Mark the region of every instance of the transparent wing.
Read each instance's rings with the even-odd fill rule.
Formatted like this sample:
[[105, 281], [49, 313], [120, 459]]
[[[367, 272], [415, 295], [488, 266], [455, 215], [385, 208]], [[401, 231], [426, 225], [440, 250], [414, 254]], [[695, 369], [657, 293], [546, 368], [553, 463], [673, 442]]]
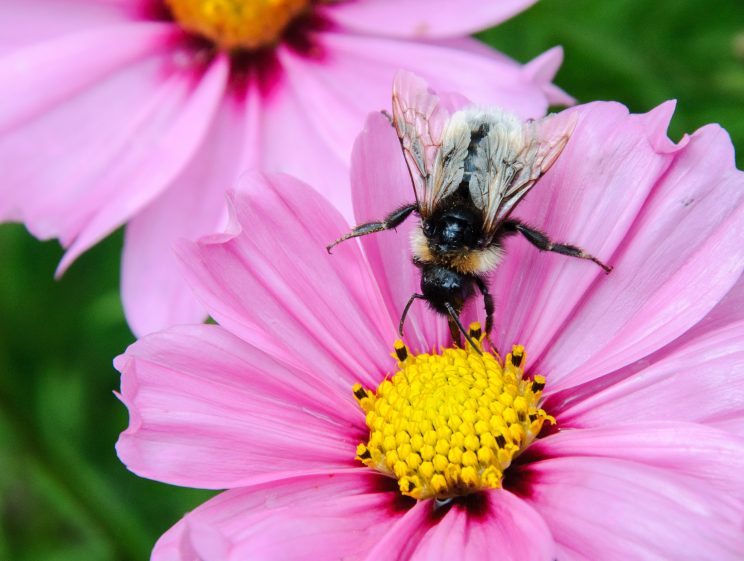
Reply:
[[399, 137], [404, 155], [411, 177], [420, 213], [424, 216], [430, 213], [439, 197], [432, 178], [441, 145], [443, 128], [449, 117], [449, 111], [439, 97], [430, 90], [424, 80], [408, 72], [400, 71], [395, 77], [393, 89], [393, 124]]
[[[483, 210], [485, 232], [494, 233], [500, 224], [506, 220], [517, 205], [543, 175], [550, 169], [565, 147], [576, 125], [576, 113], [563, 115], [550, 115], [541, 119], [523, 123], [519, 130], [512, 130], [501, 138], [496, 135], [487, 135], [485, 150], [487, 156], [486, 173], [470, 185], [471, 196], [476, 205]], [[498, 141], [504, 142], [510, 146], [494, 146]]]

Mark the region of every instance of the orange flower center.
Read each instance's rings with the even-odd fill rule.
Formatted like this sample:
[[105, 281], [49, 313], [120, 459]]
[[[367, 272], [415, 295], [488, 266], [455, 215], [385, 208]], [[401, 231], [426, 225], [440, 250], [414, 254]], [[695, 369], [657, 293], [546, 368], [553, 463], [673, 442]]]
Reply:
[[308, 10], [311, 0], [166, 0], [176, 21], [188, 31], [208, 38], [224, 50], [253, 49], [270, 46], [277, 42], [288, 25], [295, 19]]

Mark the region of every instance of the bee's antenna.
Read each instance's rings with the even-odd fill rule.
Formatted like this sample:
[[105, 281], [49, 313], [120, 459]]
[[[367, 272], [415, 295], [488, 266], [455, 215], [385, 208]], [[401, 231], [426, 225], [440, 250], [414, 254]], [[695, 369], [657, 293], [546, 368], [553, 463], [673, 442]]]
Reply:
[[402, 314], [399, 325], [399, 333], [402, 338], [403, 336], [403, 329], [406, 317], [412, 304], [414, 300], [419, 299], [425, 299], [425, 297], [421, 294], [414, 293], [410, 298], [407, 303]]
[[478, 353], [482, 355], [482, 351], [480, 349], [475, 343], [471, 337], [468, 331], [465, 329], [460, 321], [457, 313], [453, 307], [449, 302], [445, 302], [445, 306], [450, 316], [457, 326], [460, 331], [464, 336], [467, 341]]

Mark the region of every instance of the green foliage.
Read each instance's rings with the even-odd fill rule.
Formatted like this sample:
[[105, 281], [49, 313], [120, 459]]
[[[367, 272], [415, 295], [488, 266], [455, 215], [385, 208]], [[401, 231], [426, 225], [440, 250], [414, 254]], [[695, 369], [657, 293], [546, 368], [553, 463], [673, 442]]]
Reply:
[[[0, 319], [0, 559], [19, 561], [136, 561], [147, 559], [155, 539], [186, 511], [208, 498], [212, 493], [166, 486], [136, 478], [118, 462], [113, 449], [118, 433], [126, 427], [126, 411], [113, 394], [119, 380], [110, 362], [133, 340], [122, 316], [118, 287], [121, 234], [115, 235], [82, 257], [59, 283], [51, 278], [62, 253], [56, 242], [42, 243], [32, 239], [20, 225], [0, 226]], [[636, 111], [646, 111], [669, 97], [680, 100], [671, 133], [674, 138], [707, 122], [720, 122], [731, 132], [735, 145], [744, 147], [744, 4], [739, 0], [620, 0], [612, 3], [593, 0], [545, 0], [527, 12], [498, 28], [481, 34], [481, 38], [517, 59], [525, 62], [556, 44], [564, 45], [567, 58], [556, 82], [579, 100], [616, 99]]]

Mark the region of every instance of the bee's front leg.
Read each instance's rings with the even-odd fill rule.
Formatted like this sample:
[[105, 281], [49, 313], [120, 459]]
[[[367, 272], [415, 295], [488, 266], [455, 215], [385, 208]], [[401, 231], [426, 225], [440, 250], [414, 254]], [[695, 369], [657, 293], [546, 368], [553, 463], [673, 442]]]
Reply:
[[348, 239], [395, 228], [401, 224], [409, 216], [418, 209], [418, 204], [409, 204], [401, 207], [388, 214], [382, 221], [365, 223], [357, 226], [350, 232], [339, 238], [332, 243], [325, 247], [330, 254], [332, 248], [344, 241]]

